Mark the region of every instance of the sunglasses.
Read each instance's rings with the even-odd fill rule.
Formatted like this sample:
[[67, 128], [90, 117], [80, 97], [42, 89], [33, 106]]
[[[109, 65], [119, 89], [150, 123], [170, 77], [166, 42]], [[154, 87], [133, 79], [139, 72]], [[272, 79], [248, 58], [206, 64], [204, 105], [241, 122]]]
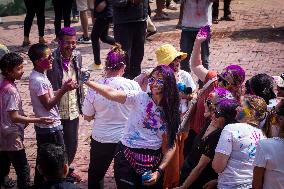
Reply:
[[153, 85], [155, 82], [156, 80], [156, 85], [159, 86], [163, 86], [164, 85], [164, 81], [161, 79], [157, 79], [153, 77], [150, 77], [148, 80], [149, 85]]
[[211, 100], [207, 99], [205, 102], [208, 107], [210, 107], [214, 105], [214, 104]]
[[222, 77], [223, 76], [218, 75], [218, 81], [220, 84], [221, 82], [223, 86], [226, 87], [230, 85], [230, 83]]

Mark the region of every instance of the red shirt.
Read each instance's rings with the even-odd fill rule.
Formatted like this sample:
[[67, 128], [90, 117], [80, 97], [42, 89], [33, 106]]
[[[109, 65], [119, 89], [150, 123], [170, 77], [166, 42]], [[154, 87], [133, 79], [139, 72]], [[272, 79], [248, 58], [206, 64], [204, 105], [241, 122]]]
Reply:
[[[211, 92], [217, 87], [218, 87], [218, 80], [217, 80], [213, 82], [201, 93], [201, 96], [198, 96], [197, 103], [197, 107], [195, 113], [194, 113], [192, 118], [190, 121], [190, 129], [193, 129], [199, 135], [205, 123], [205, 119], [204, 115], [205, 109], [204, 105], [205, 101], [208, 97]], [[205, 84], [210, 80], [216, 77], [217, 77], [217, 72], [215, 71], [210, 70], [207, 74], [205, 80]]]

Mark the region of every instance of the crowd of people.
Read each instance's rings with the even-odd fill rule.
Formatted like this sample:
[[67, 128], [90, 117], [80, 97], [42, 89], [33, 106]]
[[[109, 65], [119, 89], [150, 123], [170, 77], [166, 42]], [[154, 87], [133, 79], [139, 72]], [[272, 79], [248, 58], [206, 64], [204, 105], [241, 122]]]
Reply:
[[[30, 45], [29, 34], [34, 15], [38, 15], [39, 42], [30, 46], [27, 54], [34, 67], [29, 77], [29, 89], [34, 116], [27, 116], [23, 109], [21, 95], [16, 86], [16, 80], [20, 80], [24, 73], [24, 60], [18, 53], [10, 52], [4, 45], [0, 45], [0, 179], [1, 187], [12, 188], [16, 184], [19, 189], [74, 189], [79, 188], [76, 184], [82, 180], [72, 163], [77, 152], [80, 121], [80, 114], [86, 120], [93, 123], [89, 154], [88, 189], [104, 188], [104, 177], [112, 161], [117, 189], [156, 188], [194, 189], [201, 188], [212, 188], [227, 189], [231, 188], [278, 189], [284, 188], [284, 107], [284, 75], [271, 77], [265, 73], [257, 74], [250, 78], [246, 78], [246, 70], [238, 65], [228, 65], [219, 73], [209, 68], [209, 49], [212, 20], [212, 0], [182, 0], [180, 52], [170, 44], [163, 44], [155, 50], [157, 67], [141, 71], [141, 64], [144, 54], [144, 43], [147, 36], [147, 25], [150, 21], [148, 0], [122, 0], [118, 1], [98, 0], [93, 4], [76, 0], [79, 16], [74, 9], [74, 21], [80, 16], [84, 36], [77, 39], [75, 29], [70, 26], [70, 15], [73, 1], [69, 0], [66, 5], [54, 0], [55, 19], [54, 26], [58, 48], [50, 49], [43, 38], [44, 24], [44, 1], [25, 0], [27, 15], [25, 21], [23, 46]], [[103, 77], [98, 80], [90, 79], [90, 72], [84, 69], [82, 55], [76, 47], [77, 43], [89, 40], [86, 18], [88, 8], [93, 8], [94, 23], [91, 35], [95, 68], [106, 70]], [[33, 122], [37, 147], [35, 173], [32, 185], [30, 176], [30, 168], [24, 144], [24, 131]], [[157, 0], [157, 10], [155, 19], [166, 19], [167, 15], [163, 11], [164, 3], [168, 9], [176, 9], [172, 2]], [[105, 65], [101, 64], [99, 40], [113, 45], [106, 56]], [[229, 8], [230, 1], [225, 2], [224, 20], [231, 20]], [[14, 167], [17, 177], [17, 183], [9, 177], [10, 165]], [[107, 35], [112, 19], [114, 24], [114, 37]], [[197, 76], [197, 85], [191, 74]], [[63, 17], [64, 27], [60, 28]]]
[[[70, 167], [75, 156], [78, 144], [79, 115], [83, 115], [86, 120], [93, 121], [93, 129], [91, 138], [90, 161], [88, 173], [88, 188], [103, 188], [103, 180], [110, 163], [114, 158], [114, 174], [117, 188], [272, 188], [283, 188], [283, 160], [281, 156], [283, 145], [284, 121], [284, 74], [274, 78], [264, 73], [255, 75], [245, 82], [245, 70], [237, 65], [229, 65], [220, 73], [207, 69], [202, 65], [201, 52], [201, 44], [210, 37], [208, 27], [201, 28], [197, 35], [190, 60], [191, 70], [204, 85], [198, 90], [190, 74], [180, 68], [183, 60], [187, 58], [187, 53], [177, 51], [172, 45], [166, 44], [159, 47], [156, 51], [158, 66], [141, 74], [132, 80], [123, 77], [127, 63], [127, 54], [117, 42], [107, 54], [105, 65], [105, 76], [96, 82], [90, 79], [89, 72], [82, 69], [82, 56], [76, 48], [76, 32], [74, 28], [66, 27], [59, 32], [59, 45], [52, 53], [46, 44], [38, 43], [29, 48], [28, 55], [34, 67], [29, 77], [29, 88], [34, 117], [27, 117], [23, 110], [21, 97], [14, 82], [23, 76], [23, 58], [16, 53], [10, 52], [2, 46], [3, 57], [0, 62], [2, 77], [0, 95], [1, 114], [0, 163], [1, 183], [6, 187], [13, 184], [8, 178], [11, 163], [15, 167], [18, 188], [50, 188], [54, 187], [77, 188], [70, 183], [82, 181], [74, 171], [75, 167]], [[29, 123], [34, 123], [37, 146], [37, 153], [34, 185], [30, 187], [30, 170], [23, 143], [25, 129]], [[84, 85], [89, 87], [88, 93], [84, 95]], [[276, 90], [274, 85], [275, 81], [277, 85]]]

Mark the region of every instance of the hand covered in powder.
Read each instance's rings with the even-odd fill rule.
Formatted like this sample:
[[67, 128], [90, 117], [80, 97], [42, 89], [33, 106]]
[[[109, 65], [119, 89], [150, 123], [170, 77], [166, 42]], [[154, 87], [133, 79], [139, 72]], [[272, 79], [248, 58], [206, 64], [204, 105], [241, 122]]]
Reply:
[[79, 79], [80, 84], [83, 84], [89, 80], [90, 76], [90, 72], [88, 71], [82, 71], [81, 74], [80, 81]]
[[196, 38], [197, 40], [202, 42], [211, 37], [211, 30], [209, 25], [207, 25], [205, 26], [200, 28]]

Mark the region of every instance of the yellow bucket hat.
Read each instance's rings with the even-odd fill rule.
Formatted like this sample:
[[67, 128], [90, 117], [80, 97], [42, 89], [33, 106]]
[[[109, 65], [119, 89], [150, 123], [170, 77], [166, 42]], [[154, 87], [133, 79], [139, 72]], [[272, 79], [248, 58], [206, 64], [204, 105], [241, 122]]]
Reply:
[[169, 44], [165, 44], [161, 46], [155, 52], [158, 64], [159, 65], [169, 65], [175, 58], [180, 57], [181, 57], [181, 60], [185, 59], [187, 57], [187, 53], [179, 52], [171, 45]]

